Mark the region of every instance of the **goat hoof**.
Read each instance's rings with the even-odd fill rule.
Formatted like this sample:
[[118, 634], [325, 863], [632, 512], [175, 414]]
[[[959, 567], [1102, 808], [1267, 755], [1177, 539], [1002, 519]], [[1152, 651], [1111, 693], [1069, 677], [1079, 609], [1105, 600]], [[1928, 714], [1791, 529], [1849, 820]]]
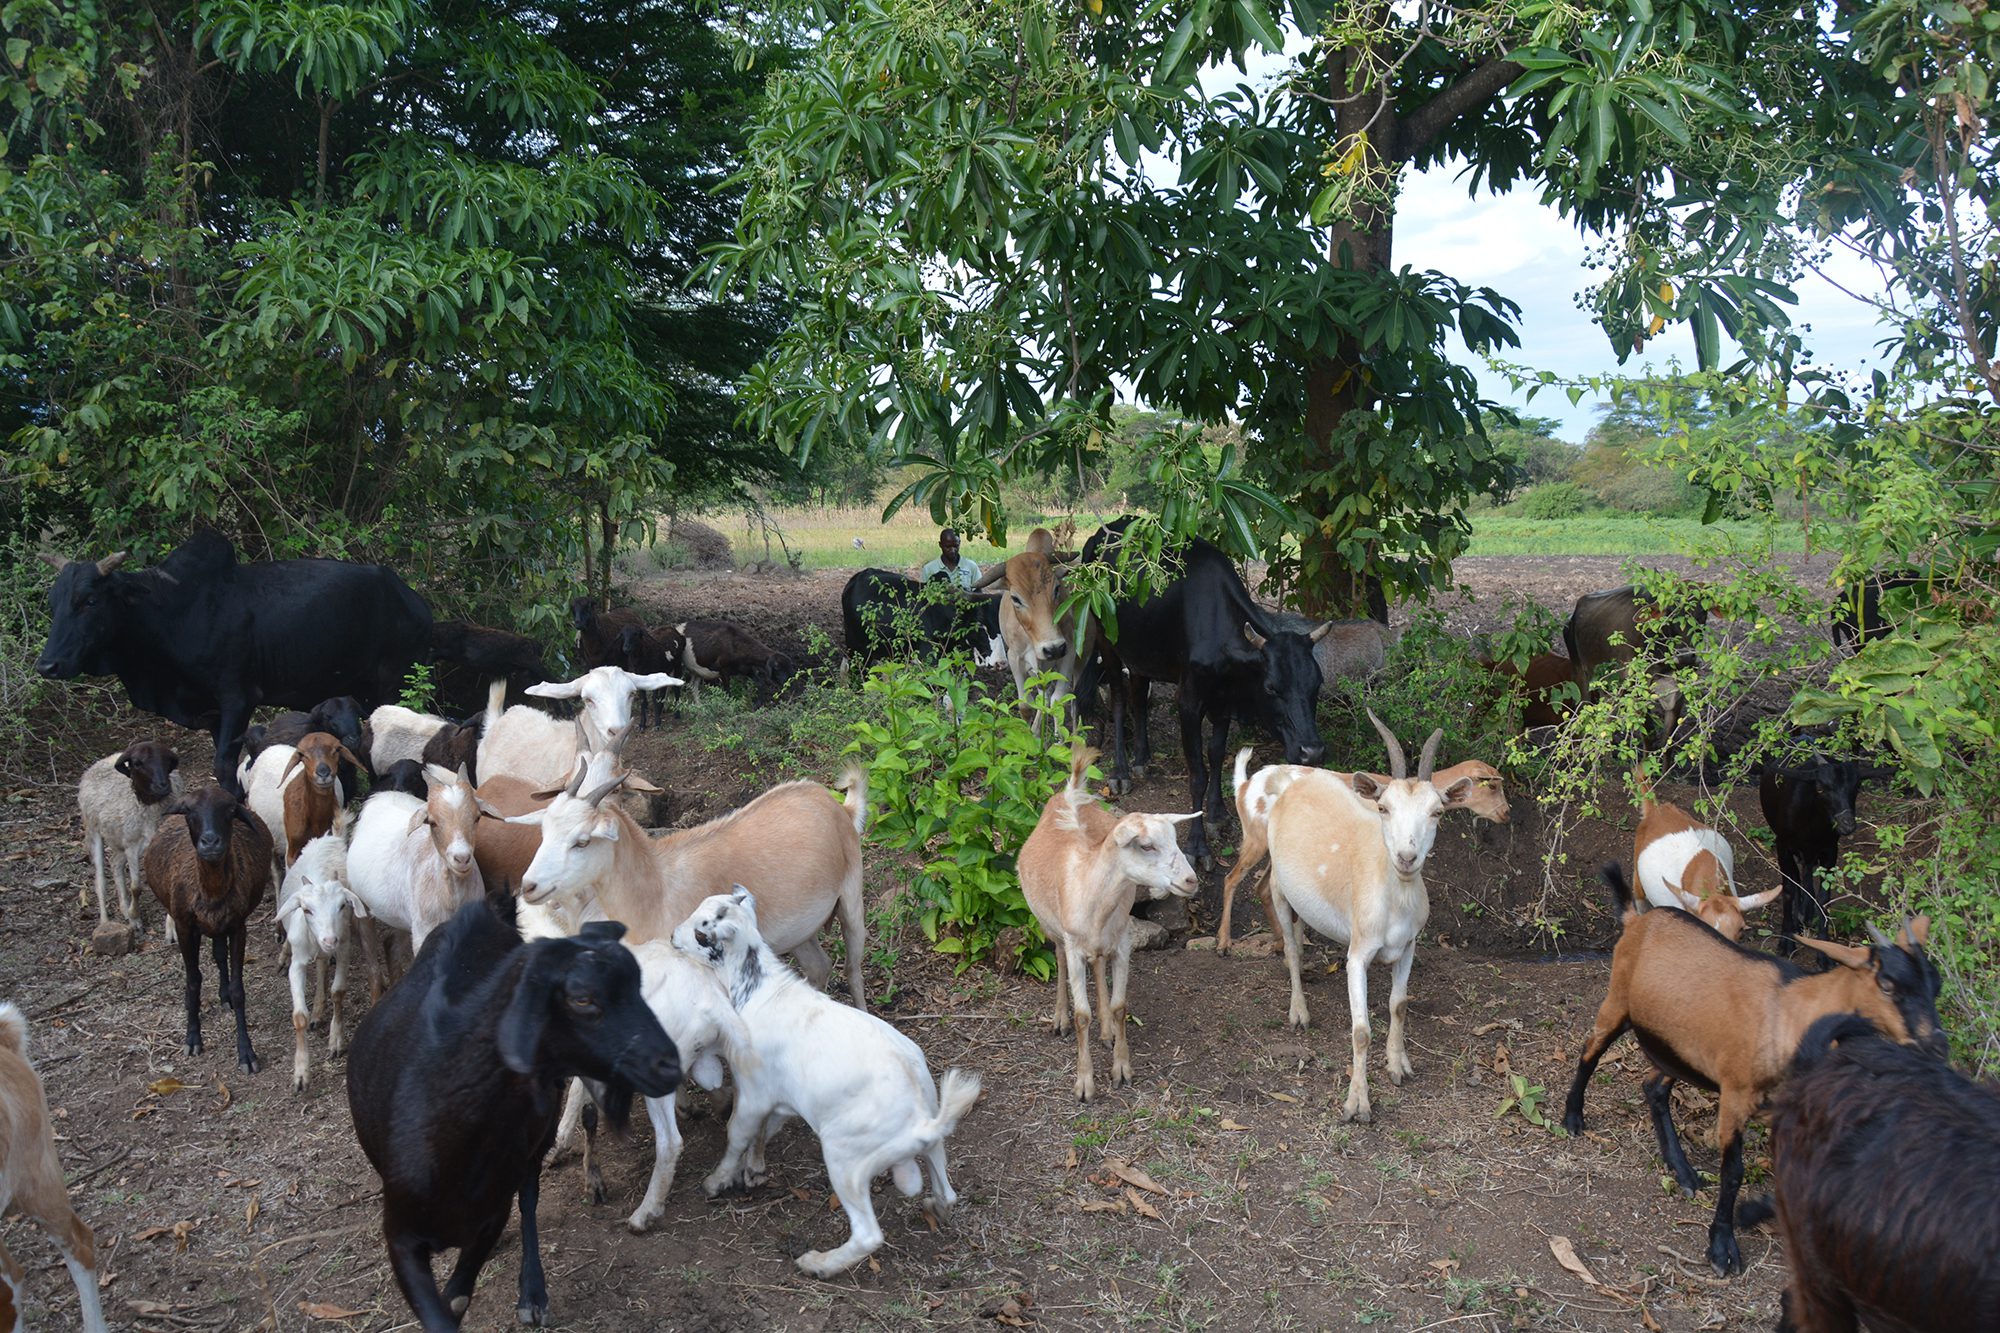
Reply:
[[642, 1209], [631, 1215], [627, 1220], [628, 1230], [634, 1234], [643, 1235], [649, 1230], [651, 1226], [663, 1213], [664, 1209], [651, 1211]]
[[1562, 1122], [1563, 1131], [1574, 1138], [1581, 1138], [1585, 1131], [1584, 1119], [1580, 1112], [1571, 1112], [1564, 1115]]
[[307, 1090], [308, 1080], [306, 1073], [294, 1071], [293, 1080], [294, 1091], [302, 1093]]
[[600, 1172], [594, 1165], [589, 1174], [587, 1185], [587, 1191], [589, 1202], [594, 1205], [603, 1205], [607, 1200], [608, 1194]]
[[516, 1315], [518, 1322], [526, 1326], [540, 1327], [547, 1326], [547, 1304], [525, 1301], [517, 1306]]
[[1711, 1265], [1719, 1276], [1726, 1277], [1742, 1273], [1744, 1266], [1737, 1240], [1732, 1230], [1711, 1235], [1708, 1255]]
[[462, 1317], [469, 1306], [469, 1295], [460, 1295], [451, 1298], [449, 1305], [453, 1315]]

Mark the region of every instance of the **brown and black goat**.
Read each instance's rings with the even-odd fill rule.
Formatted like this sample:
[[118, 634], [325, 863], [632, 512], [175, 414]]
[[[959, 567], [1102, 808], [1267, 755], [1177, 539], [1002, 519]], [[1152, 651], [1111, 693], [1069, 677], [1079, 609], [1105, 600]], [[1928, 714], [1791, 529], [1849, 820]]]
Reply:
[[2000, 1328], [2000, 1161], [2000, 1086], [1973, 1082], [1935, 1057], [1882, 1038], [1866, 1020], [1851, 1014], [1822, 1018], [1809, 1029], [1770, 1115], [1777, 1208], [1790, 1274], [1784, 1297], [1780, 1333], [1851, 1333], [1858, 1325], [1925, 1333]]
[[1629, 1029], [1656, 1070], [1643, 1084], [1662, 1156], [1690, 1197], [1700, 1185], [1671, 1123], [1671, 1088], [1679, 1080], [1720, 1093], [1717, 1139], [1722, 1155], [1718, 1202], [1709, 1230], [1708, 1260], [1724, 1276], [1743, 1270], [1733, 1212], [1743, 1173], [1743, 1135], [1747, 1122], [1783, 1081], [1807, 1028], [1828, 1013], [1856, 1012], [1891, 1038], [1944, 1054], [1945, 1038], [1934, 1009], [1941, 978], [1923, 951], [1929, 921], [1919, 916], [1894, 942], [1874, 931], [1873, 948], [1801, 940], [1837, 965], [1810, 975], [1789, 962], [1740, 946], [1683, 910], [1661, 907], [1641, 913], [1621, 867], [1613, 864], [1602, 872], [1622, 921], [1622, 933], [1613, 951], [1610, 984], [1582, 1053], [1565, 1108], [1564, 1129], [1581, 1136], [1586, 1087], [1606, 1049]]

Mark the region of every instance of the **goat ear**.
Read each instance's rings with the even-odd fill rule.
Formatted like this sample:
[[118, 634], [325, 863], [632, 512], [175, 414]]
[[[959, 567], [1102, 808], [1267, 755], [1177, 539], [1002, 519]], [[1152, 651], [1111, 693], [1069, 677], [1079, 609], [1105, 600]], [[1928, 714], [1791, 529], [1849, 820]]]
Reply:
[[1142, 822], [1134, 820], [1120, 820], [1113, 830], [1112, 837], [1117, 846], [1127, 846], [1145, 833]]
[[1930, 920], [1927, 914], [1921, 914], [1912, 918], [1897, 932], [1896, 943], [1907, 951], [1913, 944], [1919, 948], [1927, 945]]
[[1782, 893], [1782, 886], [1746, 896], [1737, 896], [1739, 910], [1746, 912], [1758, 909], [1777, 899]]
[[350, 888], [343, 891], [345, 900], [353, 917], [357, 919], [369, 919], [372, 915], [368, 909], [366, 903]]
[[302, 896], [298, 894], [293, 894], [281, 903], [276, 913], [276, 919], [282, 922], [287, 921], [297, 914], [302, 904]]
[[628, 772], [624, 777], [622, 784], [626, 790], [652, 794], [660, 794], [663, 790], [637, 774]]
[[1390, 779], [1382, 775], [1357, 770], [1351, 776], [1351, 783], [1356, 793], [1365, 800], [1376, 800], [1390, 783]]
[[343, 743], [338, 747], [340, 755], [349, 763], [360, 769], [367, 769], [368, 765], [358, 757]]
[[615, 842], [619, 840], [620, 834], [618, 820], [607, 818], [601, 821], [593, 831], [593, 836], [608, 842]]
[[543, 941], [534, 946], [497, 1029], [496, 1046], [503, 1062], [511, 1072], [525, 1075], [534, 1072], [535, 1059], [546, 1024], [557, 972], [567, 961], [575, 946], [564, 942]]
[[131, 760], [128, 753], [121, 753], [114, 764], [115, 771], [123, 775], [130, 776], [132, 768]]
[[523, 693], [531, 696], [554, 699], [572, 699], [578, 697], [581, 692], [581, 683], [577, 681], [569, 682], [543, 682], [528, 686]]
[[501, 812], [484, 799], [475, 796], [475, 803], [481, 816], [498, 819], [504, 818]]
[[1874, 953], [1868, 948], [1844, 945], [1800, 935], [1795, 942], [1820, 953], [1834, 962], [1843, 966], [1864, 970], [1872, 967]]
[[250, 829], [268, 831], [263, 829], [262, 821], [245, 805], [239, 802], [234, 807], [232, 811], [232, 818], [242, 822]]
[[180, 762], [178, 754], [170, 750], [166, 754], [164, 760], [164, 769], [170, 775], [178, 769]]
[[1479, 785], [1479, 779], [1471, 774], [1456, 780], [1441, 793], [1446, 808], [1461, 807], [1469, 801]]
[[428, 804], [419, 807], [412, 815], [408, 825], [408, 833], [415, 833], [422, 827], [431, 822]]
[[633, 685], [638, 689], [649, 691], [667, 687], [679, 686], [685, 683], [682, 679], [667, 673], [662, 672], [630, 677]]
[[584, 923], [577, 932], [577, 936], [592, 948], [601, 949], [619, 942], [627, 932], [626, 926], [620, 922], [605, 920]]
[[450, 770], [435, 763], [426, 763], [423, 770], [427, 781], [434, 784], [446, 786], [454, 785], [457, 776]]
[[540, 826], [543, 822], [546, 810], [534, 810], [520, 815], [506, 816], [498, 815], [494, 816], [510, 824]]

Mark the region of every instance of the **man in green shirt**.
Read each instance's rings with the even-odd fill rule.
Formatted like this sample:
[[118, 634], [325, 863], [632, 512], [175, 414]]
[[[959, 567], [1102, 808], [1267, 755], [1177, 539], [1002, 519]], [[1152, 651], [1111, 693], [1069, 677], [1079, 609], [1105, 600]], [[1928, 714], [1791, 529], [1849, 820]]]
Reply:
[[927, 562], [921, 571], [924, 581], [942, 578], [967, 591], [971, 590], [981, 576], [981, 569], [975, 562], [961, 557], [959, 533], [953, 528], [944, 528], [939, 535], [940, 557]]

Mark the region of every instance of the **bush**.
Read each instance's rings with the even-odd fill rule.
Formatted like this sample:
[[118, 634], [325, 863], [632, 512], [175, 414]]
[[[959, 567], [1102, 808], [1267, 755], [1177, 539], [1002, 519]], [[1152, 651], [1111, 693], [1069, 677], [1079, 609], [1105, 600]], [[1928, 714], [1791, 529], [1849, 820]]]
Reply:
[[692, 567], [702, 569], [734, 569], [735, 563], [732, 545], [728, 537], [708, 524], [693, 519], [677, 518], [671, 524], [667, 539], [669, 544], [683, 548]]
[[851, 724], [854, 739], [845, 752], [859, 756], [868, 769], [873, 820], [869, 839], [878, 845], [925, 858], [912, 883], [921, 905], [920, 924], [939, 952], [956, 956], [960, 971], [993, 954], [1010, 932], [1018, 936], [1012, 961], [1022, 972], [1046, 981], [1055, 964], [1022, 893], [1016, 866], [1018, 852], [1038, 822], [1046, 801], [1065, 782], [1076, 734], [1063, 724], [1060, 708], [1030, 704], [1056, 736], [1052, 745], [1037, 737], [1010, 694], [985, 695], [958, 662], [886, 663], [873, 668], [862, 689], [879, 713]]
[[1511, 507], [1513, 513], [1521, 517], [1536, 520], [1557, 520], [1580, 516], [1595, 506], [1592, 497], [1574, 482], [1553, 482], [1529, 488]]

